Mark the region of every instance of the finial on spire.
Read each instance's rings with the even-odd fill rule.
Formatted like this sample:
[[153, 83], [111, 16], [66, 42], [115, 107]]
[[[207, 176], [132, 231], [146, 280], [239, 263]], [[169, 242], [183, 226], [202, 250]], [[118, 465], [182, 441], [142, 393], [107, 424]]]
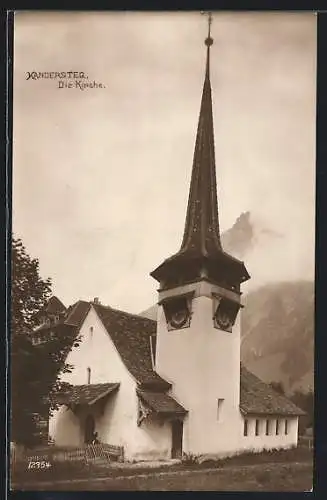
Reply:
[[202, 11], [201, 14], [206, 14], [208, 17], [208, 35], [205, 41], [206, 46], [209, 47], [213, 44], [213, 40], [211, 36], [211, 26], [213, 19], [212, 12], [210, 11]]

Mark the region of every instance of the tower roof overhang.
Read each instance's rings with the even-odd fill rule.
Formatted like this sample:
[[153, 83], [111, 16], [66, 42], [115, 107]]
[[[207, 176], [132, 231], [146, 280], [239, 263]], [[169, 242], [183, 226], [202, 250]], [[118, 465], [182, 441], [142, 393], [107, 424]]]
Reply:
[[167, 259], [150, 274], [155, 279], [161, 283], [169, 282], [179, 276], [183, 282], [188, 277], [190, 281], [204, 278], [222, 285], [229, 283], [231, 285], [239, 285], [251, 278], [243, 262], [222, 251], [210, 255], [201, 255], [189, 252], [180, 252]]

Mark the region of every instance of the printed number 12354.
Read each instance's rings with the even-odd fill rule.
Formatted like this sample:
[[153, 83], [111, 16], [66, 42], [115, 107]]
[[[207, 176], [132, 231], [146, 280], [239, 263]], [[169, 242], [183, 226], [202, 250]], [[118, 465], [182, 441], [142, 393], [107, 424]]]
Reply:
[[51, 467], [51, 465], [49, 462], [45, 461], [30, 461], [28, 464], [28, 469], [47, 469]]

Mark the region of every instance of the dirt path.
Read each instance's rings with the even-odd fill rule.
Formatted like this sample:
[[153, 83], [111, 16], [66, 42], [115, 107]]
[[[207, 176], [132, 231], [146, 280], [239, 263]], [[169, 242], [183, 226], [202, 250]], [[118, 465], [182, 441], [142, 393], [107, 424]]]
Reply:
[[32, 483], [19, 488], [13, 483], [12, 489], [28, 490], [77, 491], [86, 490], [90, 491], [101, 490], [129, 490], [133, 491], [142, 490], [162, 491], [175, 490], [192, 491], [196, 490], [217, 491], [251, 491], [255, 490], [266, 491], [301, 491], [310, 490], [312, 483], [312, 464], [304, 462], [295, 462], [293, 463], [274, 463], [243, 465], [227, 465], [222, 468], [212, 468], [188, 470], [154, 472], [150, 470], [143, 473], [110, 477], [99, 477], [70, 480], [52, 481]]

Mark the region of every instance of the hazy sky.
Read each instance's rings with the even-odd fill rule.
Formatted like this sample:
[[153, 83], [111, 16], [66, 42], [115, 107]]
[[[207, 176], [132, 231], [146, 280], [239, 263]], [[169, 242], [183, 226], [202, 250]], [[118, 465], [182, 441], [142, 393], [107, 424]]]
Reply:
[[[155, 302], [157, 283], [148, 275], [162, 260], [178, 250], [182, 240], [197, 123], [204, 75], [206, 20], [200, 13], [20, 13], [15, 14], [13, 197], [13, 228], [15, 235], [21, 237], [30, 254], [39, 258], [42, 276], [53, 278], [53, 290], [67, 306], [78, 299], [100, 298], [101, 302], [137, 313]], [[242, 211], [251, 210], [253, 220], [284, 235], [277, 262], [273, 262], [268, 251], [260, 256], [270, 269], [292, 269], [292, 277], [313, 277], [314, 242], [315, 154], [316, 18], [313, 13], [218, 13], [214, 15], [212, 30], [214, 42], [211, 61], [220, 224], [223, 230], [231, 226]], [[26, 73], [33, 71], [82, 71], [106, 87], [101, 89], [59, 89], [57, 81], [48, 79], [26, 80]], [[252, 274], [252, 282], [256, 284], [256, 273]]]

